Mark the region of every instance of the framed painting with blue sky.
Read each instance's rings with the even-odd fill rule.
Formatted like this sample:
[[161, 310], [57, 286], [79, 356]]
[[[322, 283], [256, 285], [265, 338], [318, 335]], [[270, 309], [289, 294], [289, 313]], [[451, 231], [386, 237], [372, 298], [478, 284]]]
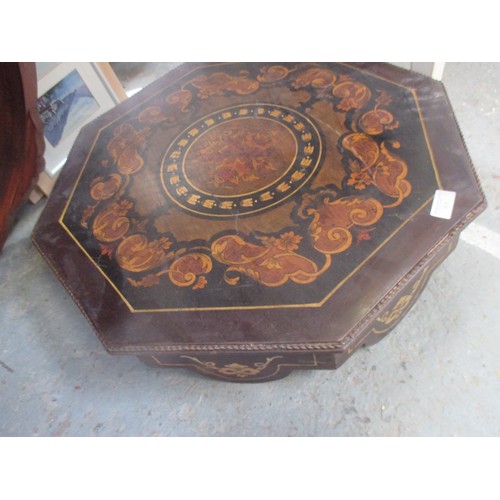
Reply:
[[64, 164], [79, 131], [82, 127], [118, 103], [120, 99], [106, 80], [105, 76], [97, 63], [85, 63], [66, 62], [62, 63], [37, 63], [38, 79], [38, 94], [37, 109], [44, 124], [46, 172], [52, 177], [56, 176]]

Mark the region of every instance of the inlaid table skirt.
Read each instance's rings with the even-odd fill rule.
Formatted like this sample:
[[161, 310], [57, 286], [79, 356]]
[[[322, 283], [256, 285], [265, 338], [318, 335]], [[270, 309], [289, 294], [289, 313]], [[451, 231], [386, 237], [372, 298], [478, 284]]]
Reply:
[[35, 244], [96, 331], [101, 342], [110, 354], [133, 354], [149, 364], [162, 367], [184, 367], [221, 380], [248, 382], [277, 379], [298, 368], [337, 369], [359, 346], [374, 343], [386, 335], [413, 305], [433, 271], [455, 247], [460, 231], [485, 208], [485, 201], [441, 82], [385, 64], [244, 63], [212, 64], [184, 64], [82, 129], [32, 237]]

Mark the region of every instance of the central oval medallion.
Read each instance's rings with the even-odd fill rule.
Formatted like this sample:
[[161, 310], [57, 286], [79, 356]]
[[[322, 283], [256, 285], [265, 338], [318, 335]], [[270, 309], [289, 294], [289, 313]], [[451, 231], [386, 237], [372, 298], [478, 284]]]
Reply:
[[282, 106], [263, 104], [247, 104], [221, 110], [198, 120], [179, 135], [168, 148], [161, 167], [162, 182], [166, 192], [175, 203], [185, 209], [199, 214], [219, 217], [250, 214], [280, 203], [295, 193], [311, 179], [319, 164], [321, 153], [321, 140], [317, 129], [310, 119], [296, 111]]

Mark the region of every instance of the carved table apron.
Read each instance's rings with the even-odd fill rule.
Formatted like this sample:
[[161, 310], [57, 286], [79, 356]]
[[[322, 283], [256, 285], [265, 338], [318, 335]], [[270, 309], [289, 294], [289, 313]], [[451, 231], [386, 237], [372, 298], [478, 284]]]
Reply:
[[[434, 270], [456, 245], [460, 231], [485, 208], [485, 201], [441, 83], [385, 64], [296, 63], [185, 64], [83, 128], [33, 234], [33, 241], [94, 328], [105, 348], [112, 354], [134, 354], [153, 366], [190, 368], [208, 376], [231, 381], [263, 381], [281, 378], [296, 368], [338, 368], [360, 345], [374, 343], [388, 333], [410, 309]], [[439, 207], [436, 198], [444, 191], [455, 193], [452, 203], [446, 197]]]

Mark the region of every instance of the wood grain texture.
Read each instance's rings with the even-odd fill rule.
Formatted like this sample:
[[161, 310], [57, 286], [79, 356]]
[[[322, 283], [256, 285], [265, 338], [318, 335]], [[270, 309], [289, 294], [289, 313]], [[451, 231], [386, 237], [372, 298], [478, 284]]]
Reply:
[[[183, 65], [82, 130], [32, 238], [95, 329], [105, 348], [112, 354], [134, 354], [158, 366], [184, 366], [223, 380], [263, 381], [281, 377], [294, 368], [336, 368], [365, 342], [373, 342], [394, 327], [418, 297], [433, 270], [452, 249], [460, 231], [485, 208], [485, 201], [441, 84], [423, 76], [383, 64], [293, 63], [259, 64], [220, 63]], [[458, 192], [451, 220], [432, 218], [429, 213], [436, 188]]]
[[18, 210], [27, 197], [36, 180], [38, 174], [43, 168], [43, 153], [44, 149], [42, 125], [35, 108], [37, 88], [36, 72], [34, 63], [0, 63], [0, 118], [2, 125], [0, 136], [0, 251], [3, 246]]

